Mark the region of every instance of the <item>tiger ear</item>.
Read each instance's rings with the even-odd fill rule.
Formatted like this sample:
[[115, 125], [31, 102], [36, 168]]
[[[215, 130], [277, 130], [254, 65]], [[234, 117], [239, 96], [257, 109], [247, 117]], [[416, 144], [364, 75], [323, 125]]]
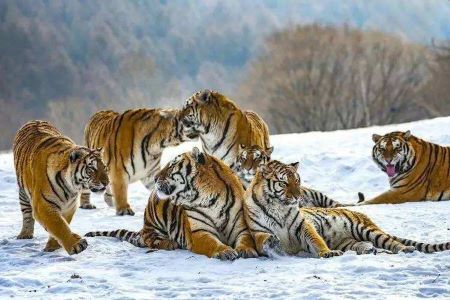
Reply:
[[196, 97], [200, 103], [208, 103], [212, 101], [212, 93], [211, 91], [206, 89], [206, 90], [201, 91], [197, 97]]
[[246, 148], [246, 145], [244, 144], [239, 144], [239, 152], [240, 152]]
[[193, 156], [196, 162], [203, 165], [205, 164], [206, 160], [204, 153], [203, 153], [196, 147], [194, 147], [192, 151]]
[[259, 167], [259, 169], [260, 171], [263, 176], [263, 177], [268, 178], [271, 174], [271, 168], [266, 164], [264, 164]]
[[274, 147], [271, 147], [267, 148], [265, 152], [266, 152], [266, 154], [270, 157], [274, 149]]
[[376, 143], [382, 138], [382, 136], [377, 134], [373, 134], [372, 136], [372, 140]]
[[83, 151], [79, 149], [75, 149], [70, 153], [69, 158], [70, 162], [73, 163], [77, 161], [81, 156], [82, 158], [83, 152]]
[[411, 137], [411, 133], [410, 130], [407, 130], [407, 131], [403, 133], [403, 137], [407, 140]]
[[293, 162], [295, 163], [291, 163], [290, 166], [294, 167], [297, 171], [298, 170], [299, 164], [299, 162]]

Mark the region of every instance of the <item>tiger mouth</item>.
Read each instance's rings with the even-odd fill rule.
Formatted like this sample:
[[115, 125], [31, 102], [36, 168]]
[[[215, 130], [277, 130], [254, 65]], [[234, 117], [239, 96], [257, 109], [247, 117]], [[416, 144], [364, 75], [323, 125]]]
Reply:
[[394, 177], [397, 173], [396, 169], [396, 165], [392, 164], [388, 164], [385, 166], [385, 170], [388, 176], [390, 177]]

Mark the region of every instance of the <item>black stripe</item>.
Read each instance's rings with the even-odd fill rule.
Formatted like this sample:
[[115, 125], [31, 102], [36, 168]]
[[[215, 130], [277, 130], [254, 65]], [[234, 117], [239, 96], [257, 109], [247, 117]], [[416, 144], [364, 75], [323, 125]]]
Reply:
[[220, 147], [228, 133], [229, 128], [231, 120], [234, 114], [232, 113], [227, 119], [225, 127], [223, 132], [222, 135], [221, 139], [213, 146], [212, 151], [214, 153]]

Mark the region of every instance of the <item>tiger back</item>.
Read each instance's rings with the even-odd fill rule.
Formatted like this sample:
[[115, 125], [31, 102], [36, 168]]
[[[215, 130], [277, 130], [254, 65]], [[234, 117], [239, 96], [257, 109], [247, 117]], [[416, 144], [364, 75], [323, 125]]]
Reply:
[[[93, 115], [85, 129], [85, 144], [89, 147], [103, 147], [103, 158], [106, 163], [111, 183], [105, 194], [105, 202], [110, 206], [116, 206], [116, 215], [135, 215], [128, 202], [127, 193], [129, 184], [140, 180], [150, 191], [154, 184], [153, 176], [160, 168], [160, 162], [162, 153], [165, 148], [177, 145], [186, 140], [182, 133], [182, 124], [179, 120], [179, 112], [175, 110], [151, 109], [135, 109], [120, 113], [112, 111], [100, 111]], [[82, 194], [81, 208], [91, 209], [96, 207], [90, 203], [89, 193]]]
[[257, 145], [264, 149], [270, 148], [269, 133], [268, 128], [264, 120], [255, 113], [250, 111], [243, 111], [232, 101], [228, 98], [220, 93], [207, 90], [204, 90], [196, 93], [187, 100], [182, 112], [182, 120], [184, 125], [185, 135], [193, 137], [199, 136], [202, 144], [203, 150], [208, 154], [220, 159], [225, 162], [228, 166], [232, 167], [235, 161], [241, 144], [248, 146], [253, 145]]
[[109, 183], [105, 166], [102, 161], [100, 149], [90, 149], [82, 146], [78, 146], [71, 140], [63, 135], [50, 123], [43, 121], [31, 121], [24, 125], [18, 132], [14, 140], [13, 150], [15, 167], [19, 192], [19, 197], [23, 220], [23, 227], [17, 239], [28, 239], [33, 238], [35, 219], [49, 232], [50, 236], [45, 251], [54, 251], [62, 246], [70, 254], [79, 253], [87, 247], [87, 242], [71, 231], [69, 225], [76, 210], [80, 192], [86, 190], [97, 192], [103, 191]]

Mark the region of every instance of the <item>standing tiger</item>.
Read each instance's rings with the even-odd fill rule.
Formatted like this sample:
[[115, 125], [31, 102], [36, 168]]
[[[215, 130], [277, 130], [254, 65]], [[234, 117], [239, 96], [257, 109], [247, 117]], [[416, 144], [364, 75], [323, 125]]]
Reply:
[[232, 167], [236, 159], [240, 145], [257, 145], [264, 149], [268, 149], [270, 146], [268, 128], [266, 124], [256, 113], [249, 111], [243, 111], [233, 102], [225, 96], [217, 92], [207, 90], [203, 90], [193, 95], [187, 100], [182, 113], [182, 121], [187, 136], [194, 137], [199, 136], [204, 150], [208, 154], [220, 159], [225, 162], [228, 166]]
[[[182, 124], [179, 120], [179, 112], [175, 110], [149, 109], [135, 109], [119, 113], [112, 111], [100, 111], [94, 114], [85, 128], [85, 144], [89, 147], [103, 147], [103, 159], [106, 163], [111, 184], [107, 189], [105, 195], [105, 201], [109, 206], [113, 206], [113, 198], [117, 215], [135, 215], [127, 200], [128, 184], [141, 180], [150, 191], [154, 182], [153, 177], [160, 167], [160, 161], [163, 150], [167, 147], [177, 145], [185, 140], [182, 135]], [[89, 193], [83, 193], [81, 200], [81, 208], [96, 208], [90, 202]]]
[[301, 251], [306, 251], [320, 257], [329, 257], [342, 255], [343, 251], [352, 250], [360, 254], [376, 252], [376, 248], [382, 248], [393, 253], [404, 252], [410, 252], [417, 250], [428, 253], [446, 250], [450, 250], [450, 243], [434, 244], [419, 243], [387, 234], [376, 225], [364, 214], [340, 208], [299, 208], [301, 196], [300, 178], [297, 172], [298, 163], [287, 165], [274, 160], [261, 168], [256, 175], [245, 194], [245, 212], [247, 223], [254, 238], [258, 253], [262, 255], [268, 255], [271, 249], [280, 250], [288, 254], [296, 254]]
[[102, 161], [100, 149], [95, 150], [75, 145], [73, 141], [61, 134], [54, 126], [44, 121], [30, 121], [18, 131], [14, 140], [13, 149], [14, 161], [19, 191], [20, 205], [23, 217], [23, 227], [17, 239], [32, 239], [34, 232], [34, 224], [36, 219], [50, 235], [44, 251], [54, 251], [62, 246], [70, 254], [78, 254], [87, 248], [87, 241], [71, 231], [69, 225], [78, 205], [78, 197], [81, 191], [89, 189], [94, 192], [103, 191], [109, 183], [105, 166]]
[[198, 148], [194, 148], [192, 152], [185, 153], [176, 157], [163, 168], [156, 176], [156, 186], [150, 197], [144, 216], [144, 225], [142, 230], [138, 232], [133, 232], [126, 230], [91, 232], [85, 236], [106, 236], [115, 237], [129, 242], [137, 246], [158, 249], [172, 250], [178, 248], [187, 249], [195, 253], [221, 259], [234, 259], [238, 257], [257, 257], [254, 242], [245, 222], [243, 211], [244, 190], [238, 179], [229, 168], [219, 160], [209, 155], [201, 153]]
[[364, 201], [364, 195], [360, 193], [360, 201], [359, 205], [388, 203], [393, 204], [407, 202], [423, 201], [428, 200], [435, 201], [450, 200], [450, 147], [445, 147], [430, 143], [411, 135], [410, 131], [404, 132], [392, 132], [382, 136], [374, 134], [372, 138], [375, 143], [372, 153], [373, 160], [381, 170], [389, 176], [390, 189], [372, 199]]
[[[249, 186], [257, 171], [271, 160], [271, 155], [273, 150], [273, 146], [265, 150], [260, 147], [255, 145], [249, 146], [241, 145], [236, 160], [235, 164], [233, 164], [233, 170], [240, 178], [243, 183], [245, 190]], [[344, 205], [330, 198], [324, 194], [316, 190], [301, 186], [301, 197], [304, 206], [313, 207], [340, 207]]]

